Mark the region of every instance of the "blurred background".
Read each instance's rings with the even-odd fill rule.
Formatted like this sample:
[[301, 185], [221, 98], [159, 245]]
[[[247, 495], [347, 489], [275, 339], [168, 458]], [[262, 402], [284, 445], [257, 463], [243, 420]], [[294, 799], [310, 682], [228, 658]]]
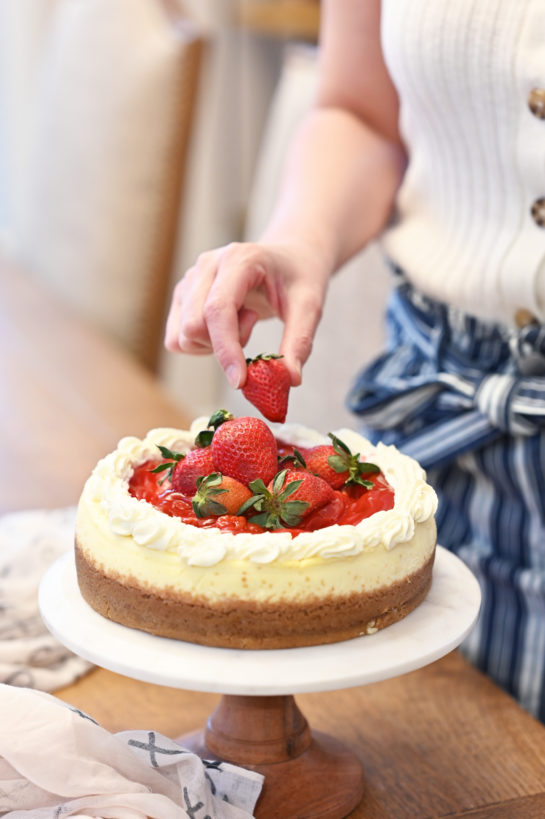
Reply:
[[[316, 85], [316, 54], [320, 12], [319, 0], [0, 0], [0, 240], [2, 251], [16, 259], [22, 274], [38, 277], [62, 300], [113, 337], [162, 380], [173, 398], [190, 416], [208, 414], [221, 405], [238, 414], [250, 408], [240, 393], [231, 390], [213, 358], [177, 356], [162, 350], [162, 332], [173, 286], [200, 252], [231, 241], [257, 237], [271, 210], [289, 138], [312, 101]], [[378, 249], [372, 246], [347, 265], [332, 281], [328, 302], [301, 387], [291, 392], [288, 418], [327, 431], [353, 422], [343, 400], [356, 371], [381, 348], [383, 311], [389, 280]], [[281, 324], [273, 319], [258, 326], [248, 346], [247, 355], [278, 350]]]

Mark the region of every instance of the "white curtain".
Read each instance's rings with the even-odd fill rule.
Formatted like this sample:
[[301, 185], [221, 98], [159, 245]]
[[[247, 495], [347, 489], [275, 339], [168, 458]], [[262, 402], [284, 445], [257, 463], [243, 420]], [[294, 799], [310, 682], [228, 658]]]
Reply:
[[36, 97], [39, 80], [39, 61], [55, 8], [61, 0], [1, 0], [0, 5], [0, 233], [9, 247], [20, 204], [17, 193], [22, 189], [32, 131]]

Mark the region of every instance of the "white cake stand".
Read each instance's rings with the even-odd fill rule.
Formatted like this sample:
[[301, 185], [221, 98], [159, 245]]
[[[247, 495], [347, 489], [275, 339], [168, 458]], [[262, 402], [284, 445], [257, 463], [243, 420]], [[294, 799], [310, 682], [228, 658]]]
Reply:
[[[218, 757], [265, 773], [266, 780], [255, 814], [262, 819], [342, 819], [359, 803], [363, 792], [363, 772], [359, 759], [334, 738], [312, 732], [294, 701], [293, 694], [341, 689], [380, 681], [418, 669], [444, 656], [460, 644], [475, 623], [480, 607], [481, 593], [475, 577], [457, 557], [438, 546], [430, 592], [421, 605], [401, 621], [375, 634], [329, 645], [279, 650], [240, 650], [209, 647], [158, 637], [113, 623], [92, 610], [79, 594], [72, 551], [59, 559], [45, 574], [39, 590], [39, 607], [45, 623], [54, 636], [74, 652], [93, 663], [126, 676], [161, 685], [224, 694], [203, 731], [179, 739], [183, 744], [206, 758]], [[282, 804], [283, 792], [288, 803]]]

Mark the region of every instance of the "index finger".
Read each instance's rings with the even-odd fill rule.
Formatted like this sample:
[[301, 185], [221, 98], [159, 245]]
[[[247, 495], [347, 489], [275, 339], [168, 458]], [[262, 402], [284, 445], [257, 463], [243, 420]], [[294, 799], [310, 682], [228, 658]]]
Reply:
[[241, 344], [241, 339], [246, 341], [255, 319], [247, 319], [250, 312], [245, 306], [245, 300], [250, 292], [264, 284], [270, 302], [275, 300], [271, 283], [267, 281], [268, 277], [267, 271], [262, 263], [243, 261], [234, 265], [227, 263], [221, 266], [210, 290], [204, 306], [204, 313], [209, 335], [215, 354], [231, 385], [235, 388], [243, 385], [246, 377], [246, 360]]

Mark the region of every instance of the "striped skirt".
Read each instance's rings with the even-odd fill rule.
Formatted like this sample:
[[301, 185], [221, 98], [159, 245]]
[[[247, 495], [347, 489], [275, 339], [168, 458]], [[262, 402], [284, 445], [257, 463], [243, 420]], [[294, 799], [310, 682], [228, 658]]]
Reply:
[[545, 723], [545, 326], [531, 325], [518, 332], [482, 322], [418, 294], [399, 273], [387, 313], [388, 341], [386, 351], [358, 375], [348, 397], [348, 406], [360, 419], [363, 432], [372, 440], [393, 444], [422, 463], [440, 499], [437, 517], [439, 543], [455, 553], [470, 567], [480, 582], [484, 603], [476, 626], [461, 648], [467, 658], [516, 698], [524, 708]]

